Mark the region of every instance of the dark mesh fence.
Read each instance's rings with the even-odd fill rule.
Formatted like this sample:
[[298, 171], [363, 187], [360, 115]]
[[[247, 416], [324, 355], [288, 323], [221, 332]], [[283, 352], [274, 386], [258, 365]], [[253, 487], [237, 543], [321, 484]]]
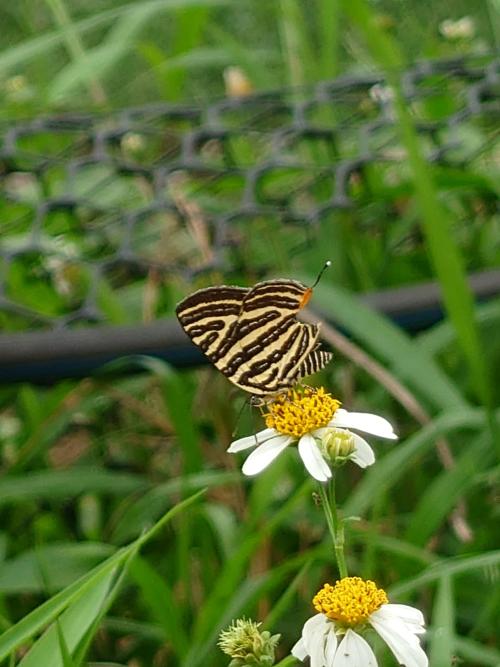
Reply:
[[[139, 283], [147, 301], [147, 285], [189, 279], [206, 271], [218, 283], [236, 270], [257, 277], [269, 267], [269, 238], [278, 236], [281, 253], [299, 253], [305, 244], [314, 244], [319, 226], [335, 224], [336, 216], [349, 209], [358, 212], [361, 234], [375, 213], [380, 220], [395, 212], [379, 198], [373, 201], [373, 166], [379, 182], [396, 183], [408, 172], [394, 117], [391, 91], [381, 75], [372, 74], [323, 82], [305, 90], [287, 90], [219, 100], [208, 106], [158, 104], [101, 115], [62, 115], [28, 120], [3, 127], [0, 154], [2, 229], [0, 244], [0, 323], [4, 331], [81, 328], [94, 323], [113, 323], [114, 295], [125, 289], [130, 296]], [[460, 170], [478, 160], [498, 162], [498, 119], [500, 112], [500, 59], [488, 56], [455, 61], [414, 64], [403, 76], [404, 91], [428, 161]]]

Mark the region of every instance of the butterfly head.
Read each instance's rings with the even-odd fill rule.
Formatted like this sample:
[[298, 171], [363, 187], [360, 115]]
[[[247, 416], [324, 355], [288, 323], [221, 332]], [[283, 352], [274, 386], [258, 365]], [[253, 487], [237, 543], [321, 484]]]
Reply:
[[327, 260], [318, 275], [314, 283], [311, 287], [307, 287], [301, 299], [299, 306], [300, 309], [306, 306], [310, 299], [312, 295], [314, 287], [318, 284], [325, 270], [331, 266], [331, 261]]
[[306, 306], [312, 296], [313, 292], [313, 288], [312, 287], [308, 287], [305, 291], [301, 299], [299, 306], [300, 309]]

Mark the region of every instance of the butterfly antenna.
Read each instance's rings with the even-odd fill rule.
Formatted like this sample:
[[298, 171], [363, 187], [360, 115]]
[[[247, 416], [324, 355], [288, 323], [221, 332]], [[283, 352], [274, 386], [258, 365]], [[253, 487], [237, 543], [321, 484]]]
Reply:
[[327, 260], [318, 275], [314, 283], [311, 287], [312, 290], [319, 282], [322, 276], [326, 269], [330, 267], [332, 263], [330, 260]]
[[305, 306], [306, 306], [312, 296], [314, 287], [318, 284], [325, 270], [331, 265], [331, 260], [326, 260], [325, 264], [319, 273], [314, 283], [311, 287], [306, 288], [300, 301], [298, 307], [299, 310]]

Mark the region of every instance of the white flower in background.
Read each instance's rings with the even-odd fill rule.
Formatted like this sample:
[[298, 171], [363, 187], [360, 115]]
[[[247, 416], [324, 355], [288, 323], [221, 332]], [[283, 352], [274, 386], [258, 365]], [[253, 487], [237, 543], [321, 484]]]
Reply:
[[377, 83], [372, 86], [369, 90], [369, 94], [372, 100], [378, 103], [387, 104], [393, 101], [395, 97], [394, 89], [391, 87], [383, 84]]
[[1, 416], [0, 421], [0, 441], [7, 441], [14, 440], [21, 430], [22, 424], [20, 419], [15, 416], [3, 413]]
[[362, 635], [368, 626], [372, 627], [387, 645], [394, 655], [400, 665], [407, 667], [428, 667], [428, 658], [420, 645], [419, 636], [425, 632], [425, 625], [423, 615], [418, 609], [405, 605], [388, 603], [386, 592], [377, 588], [374, 582], [356, 577], [346, 577], [335, 583], [335, 587], [326, 583], [313, 599], [313, 605], [319, 613], [307, 620], [303, 628], [301, 637], [292, 650], [292, 655], [302, 661], [309, 655], [311, 667], [377, 667], [377, 662], [374, 652]]
[[145, 141], [142, 135], [138, 133], [134, 132], [126, 132], [122, 137], [120, 143], [122, 149], [125, 154], [136, 154], [141, 152], [146, 146]]
[[43, 238], [42, 243], [45, 254], [43, 261], [43, 267], [51, 276], [55, 288], [58, 294], [65, 297], [70, 297], [75, 293], [77, 285], [81, 284], [82, 280], [81, 270], [77, 261], [80, 255], [79, 249], [75, 243], [66, 239], [62, 234], [52, 238]]
[[392, 440], [397, 438], [390, 423], [382, 417], [367, 413], [350, 412], [340, 408], [340, 402], [333, 398], [323, 388], [315, 389], [307, 387], [302, 389], [295, 389], [280, 395], [267, 406], [268, 411], [264, 415], [267, 428], [253, 435], [238, 439], [230, 445], [227, 452], [234, 453], [255, 447], [244, 463], [242, 470], [245, 475], [256, 475], [266, 468], [276, 457], [290, 445], [298, 444], [299, 454], [309, 474], [320, 482], [327, 482], [332, 476], [331, 466], [337, 466], [349, 460], [364, 468], [374, 463], [375, 457], [372, 448], [362, 437], [349, 429], [354, 429]]
[[474, 20], [469, 16], [465, 16], [456, 20], [448, 19], [441, 22], [439, 28], [440, 33], [447, 39], [451, 41], [471, 39], [475, 34], [475, 27]]
[[8, 102], [21, 103], [30, 101], [34, 96], [34, 90], [25, 76], [21, 74], [9, 78], [2, 84], [5, 92], [5, 97]]
[[226, 94], [230, 97], [244, 97], [250, 95], [254, 91], [254, 87], [245, 72], [240, 67], [234, 66], [229, 66], [224, 69], [223, 74], [226, 91]]

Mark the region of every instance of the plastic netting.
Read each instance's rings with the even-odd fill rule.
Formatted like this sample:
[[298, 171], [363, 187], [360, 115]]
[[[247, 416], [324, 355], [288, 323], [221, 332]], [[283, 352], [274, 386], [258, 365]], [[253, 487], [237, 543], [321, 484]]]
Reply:
[[[399, 139], [391, 92], [382, 75], [370, 74], [319, 83], [307, 89], [289, 90], [216, 100], [208, 106], [157, 104], [105, 114], [62, 115], [17, 122], [2, 129], [0, 154], [2, 210], [0, 249], [0, 315], [10, 330], [50, 328], [110, 321], [105, 293], [149, 279], [179, 277], [191, 280], [202, 271], [225, 277], [235, 270], [265, 271], [265, 253], [258, 250], [276, 233], [283, 253], [297, 253], [304, 244], [314, 243], [319, 225], [335, 224], [336, 215], [351, 208], [362, 212], [373, 205], [371, 166], [376, 165], [378, 181], [394, 182], [407, 171], [405, 152]], [[500, 58], [485, 56], [456, 61], [416, 63], [402, 75], [404, 93], [428, 161], [460, 168], [478, 158], [498, 160], [498, 115], [500, 111]]]

